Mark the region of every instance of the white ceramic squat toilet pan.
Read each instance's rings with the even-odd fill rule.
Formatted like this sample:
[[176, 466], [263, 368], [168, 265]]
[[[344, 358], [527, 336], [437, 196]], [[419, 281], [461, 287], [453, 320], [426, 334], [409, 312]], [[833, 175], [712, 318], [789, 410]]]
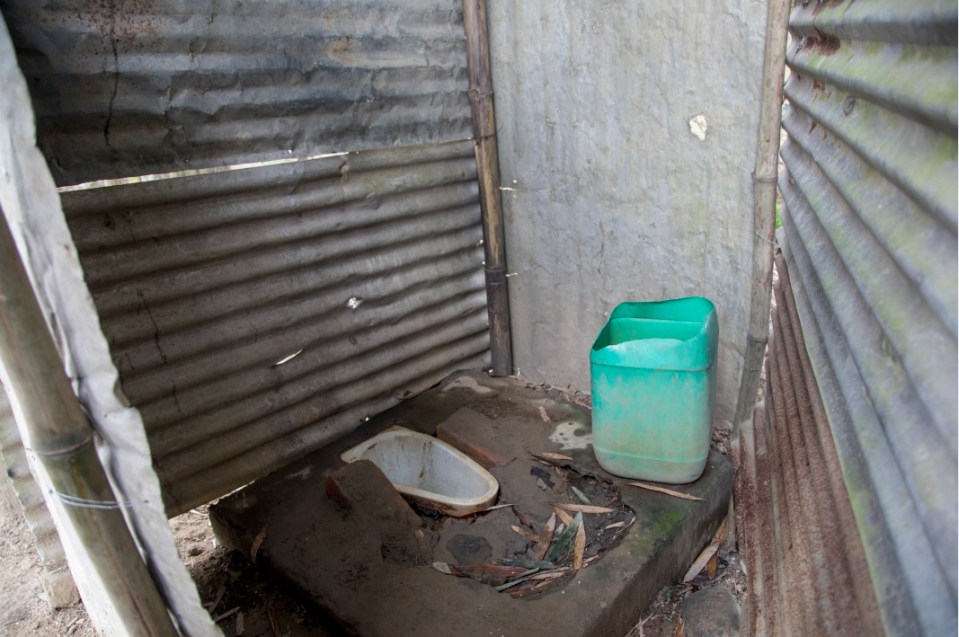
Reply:
[[441, 440], [402, 427], [394, 426], [341, 454], [341, 459], [348, 463], [364, 459], [373, 462], [385, 475], [400, 493], [419, 504], [451, 516], [462, 517], [487, 508], [495, 500], [498, 490], [498, 481], [488, 471], [466, 455]]

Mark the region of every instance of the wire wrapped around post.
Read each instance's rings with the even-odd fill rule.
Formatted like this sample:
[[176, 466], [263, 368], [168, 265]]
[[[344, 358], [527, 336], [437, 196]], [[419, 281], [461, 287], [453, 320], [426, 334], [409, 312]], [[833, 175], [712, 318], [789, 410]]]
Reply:
[[463, 0], [464, 26], [466, 36], [470, 99], [483, 224], [486, 284], [490, 331], [493, 376], [505, 376], [513, 373], [509, 304], [506, 273], [505, 235], [504, 231], [492, 82], [490, 64], [486, 0]]

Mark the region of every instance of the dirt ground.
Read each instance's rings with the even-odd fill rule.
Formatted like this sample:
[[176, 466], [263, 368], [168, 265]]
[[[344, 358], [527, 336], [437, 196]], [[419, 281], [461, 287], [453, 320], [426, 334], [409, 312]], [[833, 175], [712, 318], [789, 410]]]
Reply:
[[95, 632], [81, 604], [51, 612], [45, 599], [40, 577], [41, 563], [10, 481], [5, 475], [0, 475], [0, 634], [14, 636], [54, 635], [93, 636]]
[[[343, 632], [289, 594], [282, 586], [261, 576], [245, 557], [217, 545], [207, 517], [206, 507], [201, 507], [170, 520], [181, 556], [196, 582], [201, 599], [227, 637], [238, 635], [274, 637], [339, 637]], [[94, 636], [95, 632], [80, 604], [52, 612], [46, 604], [40, 579], [41, 565], [9, 480], [3, 477], [0, 486], [0, 634], [13, 636], [56, 635]], [[674, 637], [682, 635], [681, 621], [683, 600], [691, 593], [708, 586], [726, 586], [743, 607], [746, 595], [746, 578], [735, 551], [721, 551], [716, 575], [710, 579], [703, 573], [688, 584], [662, 588], [654, 603], [625, 637]], [[727, 453], [728, 433], [716, 431], [712, 445], [721, 452]]]

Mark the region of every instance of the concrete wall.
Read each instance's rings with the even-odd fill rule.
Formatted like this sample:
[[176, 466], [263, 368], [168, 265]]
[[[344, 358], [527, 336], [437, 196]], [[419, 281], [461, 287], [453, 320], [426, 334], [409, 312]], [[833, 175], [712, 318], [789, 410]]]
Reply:
[[[752, 247], [752, 170], [755, 160], [766, 9], [764, 2], [725, 0], [678, 3], [672, 0], [634, 1], [490, 0], [491, 45], [504, 198], [510, 285], [515, 365], [527, 379], [584, 389], [589, 387], [588, 350], [609, 311], [623, 300], [655, 300], [686, 295], [704, 295], [717, 303], [721, 325], [718, 416], [730, 420], [735, 407], [746, 337]], [[690, 121], [700, 115], [705, 121], [705, 139], [693, 133]]]

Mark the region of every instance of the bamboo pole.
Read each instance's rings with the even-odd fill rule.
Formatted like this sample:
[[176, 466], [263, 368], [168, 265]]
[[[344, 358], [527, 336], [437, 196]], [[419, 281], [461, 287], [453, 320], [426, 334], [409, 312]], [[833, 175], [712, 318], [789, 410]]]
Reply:
[[492, 82], [491, 75], [486, 0], [463, 0], [464, 26], [466, 38], [470, 99], [483, 224], [486, 283], [490, 329], [492, 372], [493, 376], [504, 376], [513, 374], [509, 305], [506, 272], [505, 237], [504, 231]]
[[783, 82], [790, 1], [786, 0], [768, 0], [759, 136], [754, 173], [754, 224], [751, 305], [743, 370], [734, 421], [736, 427], [753, 414], [768, 337], [774, 251], [776, 185], [783, 99]]
[[177, 634], [165, 605], [129, 531], [94, 446], [92, 429], [63, 370], [62, 363], [18, 254], [5, 218], [0, 210], [0, 370], [5, 387], [15, 399], [19, 426], [25, 445], [33, 452], [50, 477], [52, 487], [96, 571], [125, 634], [149, 636], [171, 636]]

